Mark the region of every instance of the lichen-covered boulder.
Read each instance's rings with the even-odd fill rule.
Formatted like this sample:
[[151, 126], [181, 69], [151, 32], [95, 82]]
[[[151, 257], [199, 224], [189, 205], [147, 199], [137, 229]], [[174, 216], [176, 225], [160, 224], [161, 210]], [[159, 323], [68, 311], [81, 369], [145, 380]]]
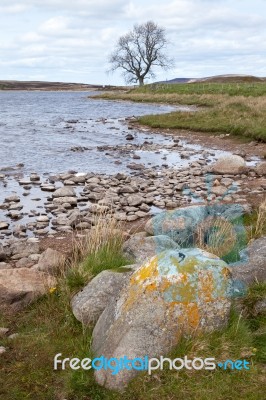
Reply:
[[[111, 302], [102, 314], [94, 328], [92, 348], [96, 356], [122, 358], [126, 356], [130, 359], [147, 356], [154, 357], [165, 355], [177, 344], [182, 335], [189, 335], [201, 332], [212, 331], [223, 327], [227, 324], [230, 308], [231, 282], [230, 273], [226, 263], [215, 256], [198, 249], [167, 250], [154, 257], [132, 274], [128, 285], [122, 291], [118, 300]], [[110, 370], [99, 370], [95, 372], [97, 383], [111, 389], [122, 390], [135, 375], [137, 371], [131, 370], [123, 370], [113, 376]]]
[[124, 243], [123, 250], [126, 256], [133, 259], [137, 262], [143, 262], [148, 259], [149, 259], [155, 255], [160, 253], [165, 250], [170, 249], [179, 249], [179, 245], [169, 237], [165, 235], [151, 236], [145, 236], [137, 234], [132, 236]]

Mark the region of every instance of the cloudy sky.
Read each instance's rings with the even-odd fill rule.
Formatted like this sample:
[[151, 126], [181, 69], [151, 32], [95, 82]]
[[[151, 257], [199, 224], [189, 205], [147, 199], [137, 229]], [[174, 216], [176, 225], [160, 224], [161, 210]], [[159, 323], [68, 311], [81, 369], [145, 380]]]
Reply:
[[175, 66], [170, 72], [158, 71], [157, 79], [171, 79], [177, 77], [198, 77], [232, 73], [266, 76], [266, 0], [260, 0], [145, 0], [0, 0], [0, 79], [65, 81], [101, 84], [122, 84], [123, 80], [118, 73], [109, 76], [106, 72], [108, 69], [107, 58], [118, 37], [132, 28], [135, 23], [141, 23], [151, 19], [165, 27], [171, 44], [168, 50], [175, 61]]

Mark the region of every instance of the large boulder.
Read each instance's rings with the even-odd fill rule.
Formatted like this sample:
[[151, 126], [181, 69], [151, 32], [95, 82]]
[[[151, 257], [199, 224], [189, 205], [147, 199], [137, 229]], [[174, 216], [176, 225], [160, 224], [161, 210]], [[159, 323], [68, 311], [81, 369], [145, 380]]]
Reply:
[[78, 293], [74, 296], [71, 302], [72, 311], [76, 318], [84, 325], [88, 325], [96, 322], [104, 310], [113, 298], [118, 296], [122, 288], [129, 278], [133, 270], [130, 273], [129, 269], [138, 267], [136, 265], [127, 266], [126, 272], [122, 270], [119, 272], [108, 270], [103, 271], [94, 278]]
[[220, 174], [237, 174], [245, 172], [247, 168], [245, 160], [241, 157], [237, 155], [230, 155], [226, 156], [220, 157], [212, 167], [212, 172]]
[[43, 252], [39, 260], [36, 268], [41, 271], [43, 271], [51, 274], [55, 274], [59, 269], [59, 268], [63, 266], [66, 259], [65, 255], [61, 253], [56, 250], [49, 248]]
[[[119, 299], [111, 302], [100, 317], [93, 331], [93, 337], [92, 348], [96, 356], [113, 357], [120, 359], [125, 356], [129, 359], [166, 355], [178, 342], [182, 335], [193, 335], [204, 332], [209, 332], [223, 327], [227, 324], [230, 310], [231, 280], [227, 264], [215, 256], [198, 249], [182, 249], [180, 250], [169, 250], [161, 253], [142, 266], [131, 276], [129, 284], [122, 289]], [[110, 370], [101, 370], [95, 371], [95, 376], [98, 383], [111, 389], [122, 390], [135, 375], [138, 371], [124, 369], [114, 376]]]
[[18, 311], [42, 295], [48, 292], [48, 290], [56, 285], [56, 280], [49, 275], [38, 271], [26, 268], [21, 268], [19, 269], [0, 269], [0, 309], [10, 311]]
[[151, 236], [145, 236], [138, 234], [132, 236], [125, 242], [123, 246], [123, 250], [126, 256], [133, 259], [137, 262], [143, 262], [147, 259], [149, 259], [155, 255], [160, 253], [165, 250], [170, 249], [179, 249], [179, 245], [169, 237], [165, 235]]
[[241, 260], [234, 264], [230, 264], [233, 279], [245, 285], [245, 286], [249, 286], [255, 282], [266, 282], [266, 237], [263, 237], [253, 241], [248, 247], [240, 252]]

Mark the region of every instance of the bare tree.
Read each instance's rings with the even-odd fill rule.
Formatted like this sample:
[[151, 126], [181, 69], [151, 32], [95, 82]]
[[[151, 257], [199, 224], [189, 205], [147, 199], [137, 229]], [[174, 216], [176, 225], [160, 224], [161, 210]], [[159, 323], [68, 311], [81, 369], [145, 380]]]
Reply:
[[165, 33], [165, 29], [159, 26], [151, 20], [143, 24], [134, 26], [133, 30], [119, 38], [114, 51], [109, 57], [109, 61], [111, 65], [111, 72], [122, 68], [124, 78], [127, 83], [134, 83], [138, 82], [141, 87], [144, 83], [144, 78], [154, 77], [155, 75], [153, 67], [157, 66], [165, 69], [169, 69], [173, 65], [173, 61], [165, 53], [165, 49], [168, 43]]

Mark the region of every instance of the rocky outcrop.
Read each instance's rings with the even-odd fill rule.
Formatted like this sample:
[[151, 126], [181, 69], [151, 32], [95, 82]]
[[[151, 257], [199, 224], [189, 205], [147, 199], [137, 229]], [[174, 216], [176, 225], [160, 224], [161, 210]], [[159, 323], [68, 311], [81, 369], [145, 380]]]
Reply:
[[[147, 356], [154, 357], [167, 354], [178, 342], [182, 335], [194, 335], [200, 332], [207, 332], [222, 328], [227, 324], [230, 308], [231, 280], [227, 264], [215, 256], [197, 249], [183, 250], [168, 250], [154, 257], [140, 268], [131, 276], [129, 284], [124, 287], [117, 301], [112, 301], [101, 315], [94, 329], [92, 347], [96, 356], [122, 358], [126, 355], [130, 359]], [[100, 370], [95, 372], [96, 379], [99, 384], [111, 389], [122, 390], [135, 375], [137, 371], [124, 369], [114, 376], [110, 370]]]

